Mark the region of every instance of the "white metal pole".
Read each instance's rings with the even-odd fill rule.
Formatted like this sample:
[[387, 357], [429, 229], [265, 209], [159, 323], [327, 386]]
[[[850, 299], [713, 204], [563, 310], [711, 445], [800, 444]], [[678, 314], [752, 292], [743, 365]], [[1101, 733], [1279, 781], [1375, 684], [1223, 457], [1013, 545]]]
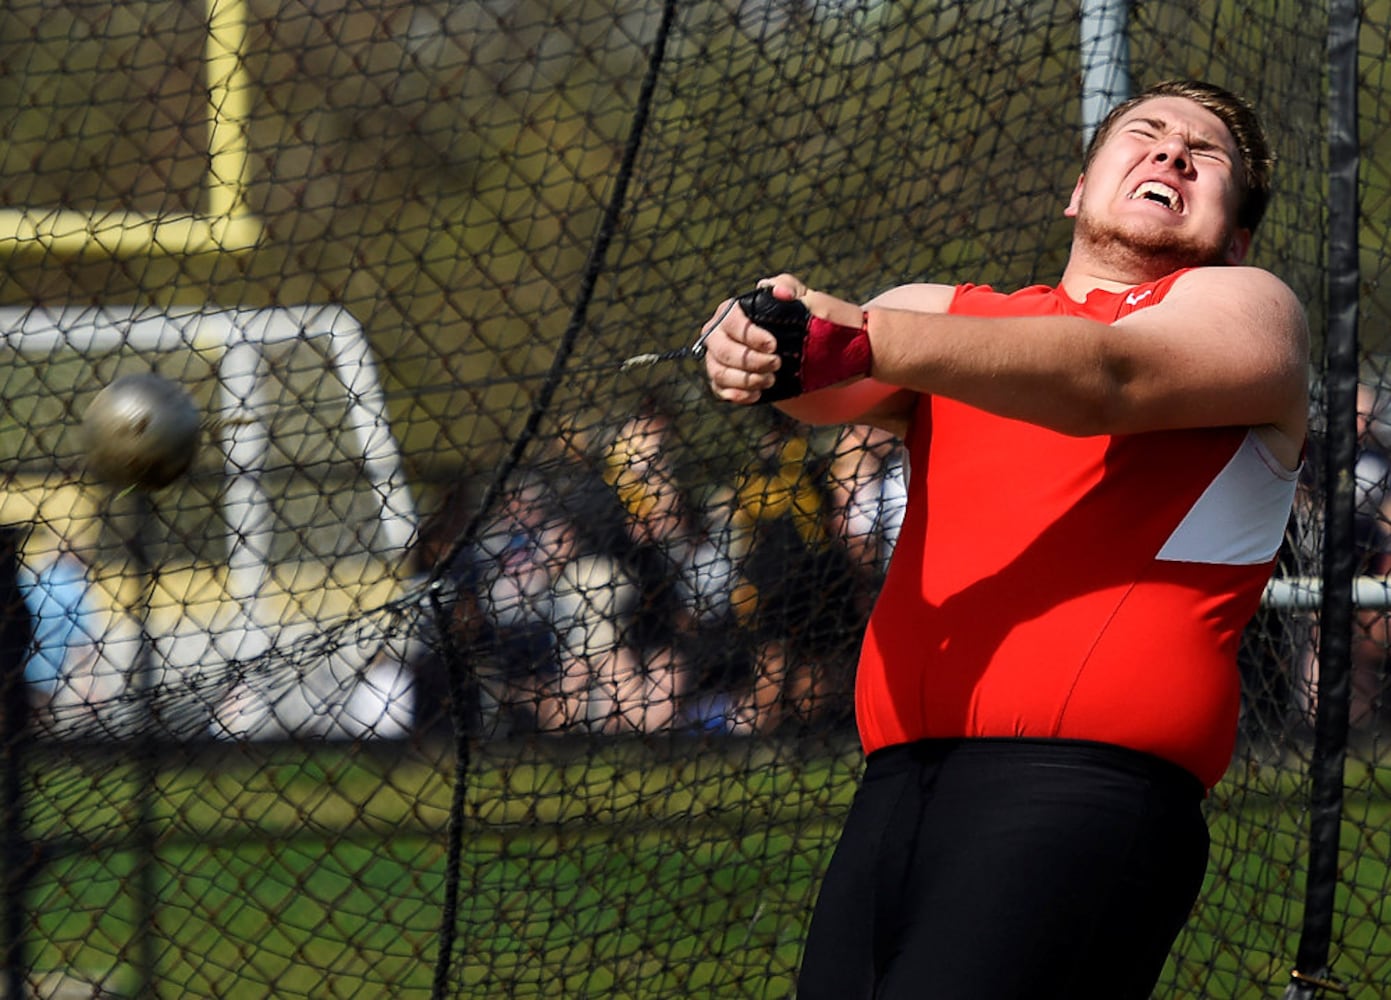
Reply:
[[1130, 96], [1130, 77], [1128, 31], [1128, 14], [1129, 0], [1082, 0], [1080, 36], [1081, 45], [1083, 145], [1088, 144], [1097, 126], [1111, 108]]

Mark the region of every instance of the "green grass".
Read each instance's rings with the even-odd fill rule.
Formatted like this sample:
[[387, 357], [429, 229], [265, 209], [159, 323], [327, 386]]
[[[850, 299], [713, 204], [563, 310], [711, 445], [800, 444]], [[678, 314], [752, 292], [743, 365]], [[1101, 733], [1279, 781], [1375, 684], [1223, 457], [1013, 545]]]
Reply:
[[[160, 997], [428, 998], [436, 961], [445, 878], [450, 768], [404, 748], [319, 747], [314, 749], [225, 748], [161, 768], [145, 807], [156, 848], [142, 905], [135, 824], [145, 780], [140, 769], [110, 754], [47, 760], [36, 770], [27, 811], [33, 839], [59, 848], [30, 885], [29, 955], [33, 969], [102, 982], [119, 995], [140, 995], [141, 970], [151, 965]], [[852, 750], [754, 744], [645, 746], [617, 743], [599, 746], [492, 747], [471, 770], [452, 995], [462, 997], [788, 997], [811, 899], [853, 788], [856, 756]], [[1282, 993], [1298, 942], [1305, 824], [1298, 781], [1282, 772], [1258, 771], [1213, 795], [1213, 869], [1202, 905], [1166, 974], [1167, 997], [1268, 998]], [[1335, 968], [1369, 999], [1391, 966], [1387, 903], [1390, 814], [1382, 773], [1348, 797], [1347, 872]]]

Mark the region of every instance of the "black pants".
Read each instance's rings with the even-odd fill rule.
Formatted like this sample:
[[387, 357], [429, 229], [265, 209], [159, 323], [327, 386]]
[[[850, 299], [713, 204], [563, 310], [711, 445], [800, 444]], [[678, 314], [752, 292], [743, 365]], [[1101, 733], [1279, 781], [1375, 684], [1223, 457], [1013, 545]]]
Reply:
[[926, 740], [873, 753], [815, 905], [799, 981], [798, 1000], [1147, 1000], [1202, 884], [1209, 846], [1199, 780], [1171, 763], [1121, 748], [1073, 740]]

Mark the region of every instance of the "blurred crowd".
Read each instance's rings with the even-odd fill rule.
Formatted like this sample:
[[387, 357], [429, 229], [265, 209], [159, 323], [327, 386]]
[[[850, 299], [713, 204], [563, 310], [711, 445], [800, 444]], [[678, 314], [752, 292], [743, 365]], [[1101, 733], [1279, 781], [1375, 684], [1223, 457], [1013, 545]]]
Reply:
[[[758, 733], [851, 725], [854, 667], [863, 630], [893, 550], [906, 504], [904, 454], [898, 440], [871, 428], [812, 429], [765, 409], [765, 428], [746, 457], [729, 460], [725, 476], [690, 461], [673, 415], [654, 401], [616, 427], [561, 427], [508, 482], [465, 547], [458, 542], [479, 501], [470, 490], [446, 491], [421, 530], [413, 572], [438, 579], [448, 613], [432, 616], [397, 656], [384, 646], [365, 670], [348, 665], [263, 694], [241, 691], [210, 708], [209, 721], [191, 724], [215, 735], [258, 738], [312, 735], [381, 738], [447, 729], [461, 720], [486, 737], [528, 733], [696, 731]], [[64, 539], [29, 545], [39, 557], [17, 562], [14, 585], [32, 623], [23, 673], [37, 716], [116, 733], [102, 706], [129, 706], [101, 656], [116, 648], [90, 596], [91, 569]], [[1319, 676], [1317, 616], [1312, 610], [1265, 606], [1242, 640], [1243, 728], [1248, 736], [1275, 735], [1309, 724], [1316, 706]], [[1359, 386], [1355, 502], [1356, 573], [1372, 580], [1391, 578], [1391, 388], [1374, 379]], [[1357, 607], [1352, 638], [1350, 722], [1354, 732], [1376, 732], [1391, 724], [1391, 605], [1390, 601]], [[1321, 571], [1320, 438], [1314, 434], [1277, 577], [1317, 577]], [[451, 686], [451, 666], [466, 683]]]
[[[675, 458], [681, 451], [670, 414], [651, 404], [603, 438], [572, 427], [555, 436], [548, 450], [510, 484], [472, 548], [454, 554], [446, 572], [460, 596], [451, 620], [453, 648], [466, 651], [478, 704], [470, 707], [491, 731], [651, 732], [676, 728], [745, 733], [850, 721], [854, 661], [863, 627], [896, 537], [906, 500], [902, 453], [895, 439], [866, 427], [850, 427], [817, 448], [808, 429], [768, 411], [771, 422], [745, 466], [727, 481], [694, 490], [679, 477]], [[447, 552], [457, 522], [445, 516], [443, 531], [422, 533], [427, 563]], [[422, 685], [441, 685], [440, 643], [432, 643], [430, 657], [415, 668]]]

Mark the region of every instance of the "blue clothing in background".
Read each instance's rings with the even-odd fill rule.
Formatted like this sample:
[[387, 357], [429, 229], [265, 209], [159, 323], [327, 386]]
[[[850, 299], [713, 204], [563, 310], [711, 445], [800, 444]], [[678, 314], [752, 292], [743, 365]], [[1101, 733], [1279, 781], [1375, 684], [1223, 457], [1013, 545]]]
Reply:
[[87, 598], [88, 583], [84, 564], [72, 555], [62, 555], [45, 563], [35, 571], [24, 565], [19, 567], [18, 584], [33, 619], [34, 650], [26, 662], [25, 677], [27, 682], [48, 692], [54, 691], [64, 674], [64, 665], [70, 650], [92, 644], [94, 636], [93, 608]]

